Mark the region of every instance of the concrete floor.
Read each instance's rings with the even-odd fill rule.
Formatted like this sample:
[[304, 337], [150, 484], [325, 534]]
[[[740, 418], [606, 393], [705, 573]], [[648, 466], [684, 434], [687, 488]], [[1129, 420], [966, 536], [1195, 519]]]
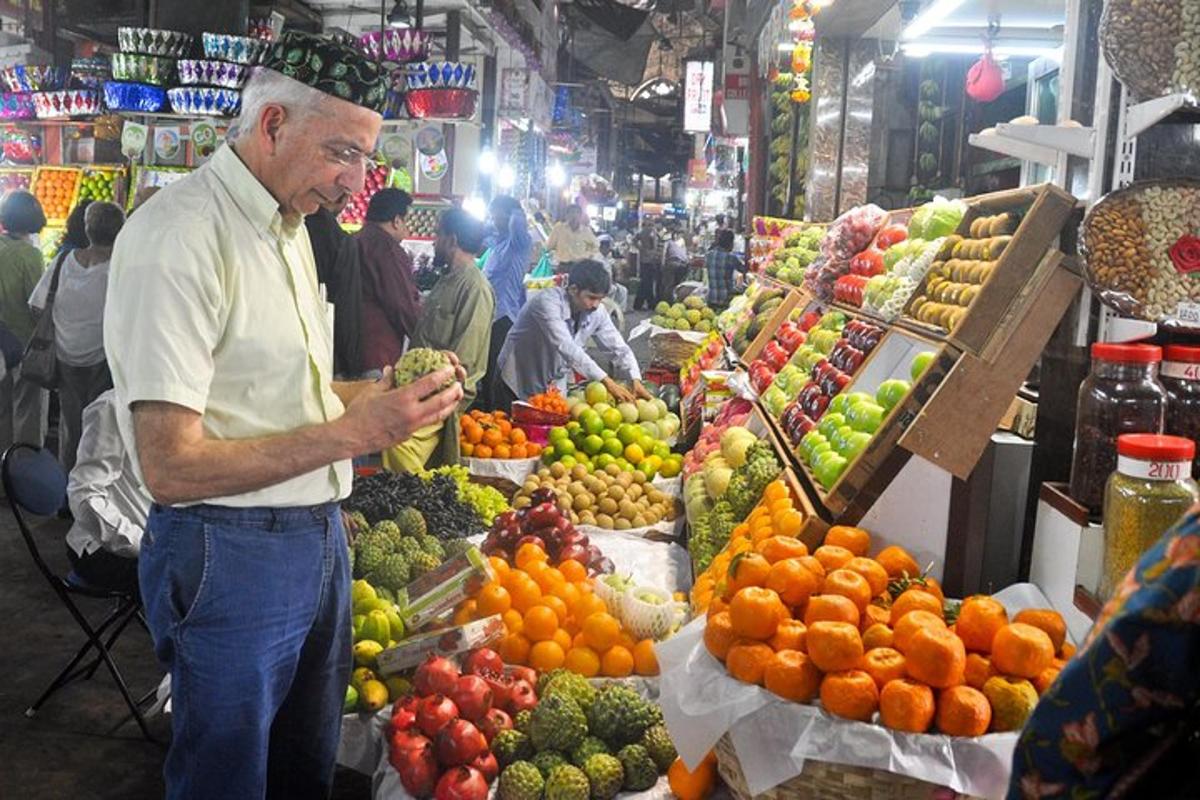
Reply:
[[[163, 796], [161, 769], [166, 747], [143, 740], [108, 672], [102, 667], [90, 681], [77, 681], [57, 692], [32, 720], [23, 714], [83, 642], [84, 636], [33, 563], [6, 502], [0, 501], [0, 620], [4, 620], [4, 647], [0, 649], [0, 797], [24, 800], [148, 800]], [[114, 649], [114, 656], [136, 698], [158, 685], [163, 673], [153, 654], [149, 637], [139, 626], [129, 626]], [[64, 574], [68, 566], [63, 543], [69, 524], [50, 518], [36, 523], [34, 532], [50, 565]], [[347, 770], [339, 770], [334, 800], [364, 800], [371, 796], [370, 778]], [[161, 715], [149, 721], [152, 733], [163, 743], [170, 740], [170, 719]], [[102, 602], [80, 599], [80, 605], [92, 620], [102, 618], [107, 608]], [[648, 361], [647, 338], [640, 339], [632, 346], [643, 365]], [[625, 317], [628, 330], [648, 314], [636, 311]]]

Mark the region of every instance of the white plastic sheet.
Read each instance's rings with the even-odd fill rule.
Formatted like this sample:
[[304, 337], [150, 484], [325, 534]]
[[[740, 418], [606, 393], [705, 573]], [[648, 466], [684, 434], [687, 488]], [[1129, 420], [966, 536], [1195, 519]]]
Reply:
[[623, 532], [581, 527], [589, 537], [614, 564], [618, 574], [631, 576], [638, 585], [661, 588], [672, 592], [687, 592], [691, 586], [691, 569], [690, 558], [685, 548], [672, 542], [663, 542], [642, 538], [627, 531]]
[[504, 478], [520, 486], [528, 476], [536, 471], [540, 462], [539, 458], [517, 459], [487, 459], [465, 458], [464, 463], [470, 475], [478, 477], [491, 478]]
[[348, 714], [342, 716], [341, 735], [337, 756], [337, 764], [366, 775], [373, 775], [382, 753], [386, 762], [385, 730], [390, 714], [390, 706], [374, 714]]

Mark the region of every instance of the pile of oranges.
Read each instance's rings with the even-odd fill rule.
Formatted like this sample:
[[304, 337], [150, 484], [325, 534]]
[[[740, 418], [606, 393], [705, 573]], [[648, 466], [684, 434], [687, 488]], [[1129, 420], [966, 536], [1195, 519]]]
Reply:
[[457, 625], [492, 615], [501, 615], [506, 627], [506, 636], [496, 648], [505, 663], [528, 666], [540, 671], [565, 668], [590, 678], [600, 676], [618, 678], [633, 675], [657, 675], [659, 670], [651, 639], [635, 641], [608, 610], [604, 601], [594, 593], [586, 568], [575, 560], [565, 560], [552, 567], [545, 550], [528, 541], [517, 549], [514, 566], [496, 556], [488, 558], [497, 579], [483, 586], [478, 593], [458, 608], [454, 620]]
[[533, 396], [528, 399], [528, 403], [535, 408], [547, 412], [562, 415], [566, 415], [570, 412], [566, 399], [557, 388], [553, 387], [545, 392]]
[[498, 411], [490, 413], [474, 410], [460, 417], [460, 451], [462, 456], [484, 459], [524, 459], [538, 456], [542, 449], [537, 443], [529, 441], [524, 430], [513, 425], [504, 412]]
[[33, 185], [33, 193], [41, 205], [47, 219], [64, 220], [68, 217], [74, 200], [81, 172], [74, 169], [57, 169], [41, 168]]
[[957, 619], [946, 620], [948, 606], [935, 579], [921, 577], [917, 563], [903, 548], [891, 546], [869, 559], [870, 535], [861, 529], [835, 525], [812, 555], [800, 540], [777, 536], [753, 538], [730, 557], [710, 601], [704, 639], [707, 650], [724, 663], [730, 675], [798, 703], [819, 699], [826, 712], [867, 723], [878, 713], [880, 724], [891, 729], [919, 733], [934, 729], [949, 736], [978, 736], [987, 732], [1018, 730], [1072, 653], [1062, 616], [1050, 609], [1022, 610], [1011, 619], [1003, 605], [989, 596], [969, 596], [958, 608]]

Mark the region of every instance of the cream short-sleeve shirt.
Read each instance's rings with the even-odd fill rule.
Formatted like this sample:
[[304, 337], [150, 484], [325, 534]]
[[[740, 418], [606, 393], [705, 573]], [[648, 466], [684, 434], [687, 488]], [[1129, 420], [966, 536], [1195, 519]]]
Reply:
[[[286, 224], [276, 201], [229, 146], [223, 147], [199, 170], [164, 189], [132, 215], [117, 239], [111, 264], [104, 327], [105, 347], [119, 401], [127, 407], [142, 400], [174, 403], [200, 413], [206, 435], [228, 441], [277, 434], [341, 417], [345, 409], [332, 389], [332, 333], [330, 316], [319, 292], [313, 253], [304, 225]], [[237, 507], [310, 505], [342, 499], [351, 491], [351, 462], [341, 461], [257, 491], [229, 497], [214, 497], [203, 502]], [[141, 475], [133, 431], [123, 431], [123, 436]]]

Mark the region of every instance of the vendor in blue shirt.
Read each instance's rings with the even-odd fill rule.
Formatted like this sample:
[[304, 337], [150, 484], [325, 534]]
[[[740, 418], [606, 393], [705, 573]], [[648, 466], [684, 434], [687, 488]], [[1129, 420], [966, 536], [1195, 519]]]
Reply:
[[491, 222], [494, 228], [494, 237], [483, 268], [484, 274], [493, 288], [496, 302], [486, 374], [478, 387], [478, 394], [474, 407], [489, 411], [497, 407], [500, 382], [497, 362], [502, 345], [526, 301], [525, 277], [532, 264], [533, 242], [525, 214], [519, 202], [511, 196], [501, 195], [494, 198], [490, 205]]
[[[611, 279], [603, 265], [593, 260], [584, 260], [569, 265], [567, 285], [536, 292], [522, 310], [505, 340], [498, 359], [500, 404], [501, 408], [544, 391], [554, 384], [564, 390], [576, 371], [590, 381], [601, 381], [618, 402], [632, 401], [636, 397], [651, 398], [641, 381], [641, 373], [634, 353], [613, 324], [609, 315], [600, 305], [611, 289]], [[612, 358], [618, 377], [632, 381], [632, 391], [611, 378], [584, 349], [592, 339], [602, 352]]]

